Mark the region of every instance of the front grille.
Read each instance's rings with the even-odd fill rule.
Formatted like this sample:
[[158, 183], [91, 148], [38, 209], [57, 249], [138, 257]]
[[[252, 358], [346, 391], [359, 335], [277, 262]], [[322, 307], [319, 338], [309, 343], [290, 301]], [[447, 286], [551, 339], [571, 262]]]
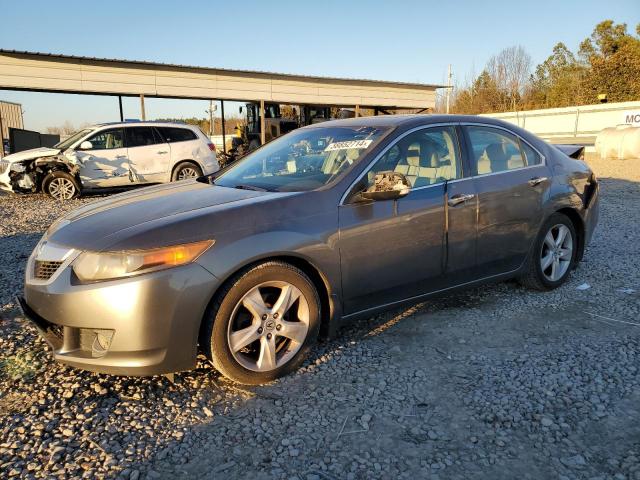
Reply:
[[[0, 174], [4, 174], [8, 168], [10, 163], [11, 162], [7, 161], [3, 160], [4, 161], [0, 161]], [[0, 147], [1, 149], [1, 145]]]
[[42, 280], [46, 280], [50, 279], [53, 275], [63, 263], [62, 261], [35, 261], [35, 270], [34, 274], [35, 278]]

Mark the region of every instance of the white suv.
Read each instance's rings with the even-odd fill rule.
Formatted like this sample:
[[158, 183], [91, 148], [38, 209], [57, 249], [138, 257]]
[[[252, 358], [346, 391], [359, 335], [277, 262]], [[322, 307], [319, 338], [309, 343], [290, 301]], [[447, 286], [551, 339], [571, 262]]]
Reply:
[[219, 169], [214, 145], [197, 127], [185, 124], [153, 122], [127, 122], [102, 124], [80, 130], [54, 147], [32, 149], [6, 156], [0, 163], [0, 189], [23, 193], [42, 191], [57, 199], [69, 199], [78, 196], [83, 190], [104, 187], [119, 187], [136, 184], [161, 183], [192, 178], [213, 173]]

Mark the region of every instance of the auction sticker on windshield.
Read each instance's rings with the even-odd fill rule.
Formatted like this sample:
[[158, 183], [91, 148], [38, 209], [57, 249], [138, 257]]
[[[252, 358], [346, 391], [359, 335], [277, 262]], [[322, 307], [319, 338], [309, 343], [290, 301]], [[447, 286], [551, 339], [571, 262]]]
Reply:
[[350, 149], [365, 149], [369, 147], [374, 140], [354, 140], [350, 141], [337, 142], [332, 143], [327, 146], [324, 151], [330, 151]]

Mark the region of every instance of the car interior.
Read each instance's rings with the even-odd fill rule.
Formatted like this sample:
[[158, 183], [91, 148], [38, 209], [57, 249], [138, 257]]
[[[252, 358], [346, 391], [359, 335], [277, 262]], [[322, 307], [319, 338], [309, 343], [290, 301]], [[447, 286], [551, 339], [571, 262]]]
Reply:
[[478, 174], [485, 174], [511, 170], [525, 166], [522, 156], [515, 146], [510, 144], [502, 143], [494, 143], [487, 145], [477, 159], [477, 166]]
[[403, 174], [407, 179], [413, 188], [417, 188], [443, 182], [447, 180], [457, 178], [457, 170], [455, 158], [451, 153], [456, 151], [451, 133], [446, 130], [433, 130], [426, 132], [421, 132], [409, 135], [392, 147], [372, 170], [369, 174], [369, 184], [377, 172], [388, 170]]

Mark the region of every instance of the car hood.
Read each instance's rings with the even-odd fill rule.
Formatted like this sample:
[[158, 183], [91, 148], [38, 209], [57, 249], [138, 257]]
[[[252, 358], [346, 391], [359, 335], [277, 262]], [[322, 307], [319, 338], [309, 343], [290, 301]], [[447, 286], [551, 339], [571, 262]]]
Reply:
[[51, 148], [45, 147], [40, 147], [32, 149], [26, 150], [5, 156], [3, 159], [12, 163], [18, 162], [26, 160], [31, 160], [44, 157], [52, 156], [56, 155], [60, 153], [60, 149]]
[[60, 219], [52, 228], [49, 239], [55, 243], [86, 250], [102, 250], [122, 236], [117, 234], [124, 230], [165, 219], [169, 223], [172, 217], [176, 218], [188, 213], [222, 206], [243, 201], [250, 201], [257, 197], [268, 197], [280, 194], [221, 187], [193, 180], [191, 181], [153, 186], [113, 196], [107, 199], [95, 202], [75, 210]]

